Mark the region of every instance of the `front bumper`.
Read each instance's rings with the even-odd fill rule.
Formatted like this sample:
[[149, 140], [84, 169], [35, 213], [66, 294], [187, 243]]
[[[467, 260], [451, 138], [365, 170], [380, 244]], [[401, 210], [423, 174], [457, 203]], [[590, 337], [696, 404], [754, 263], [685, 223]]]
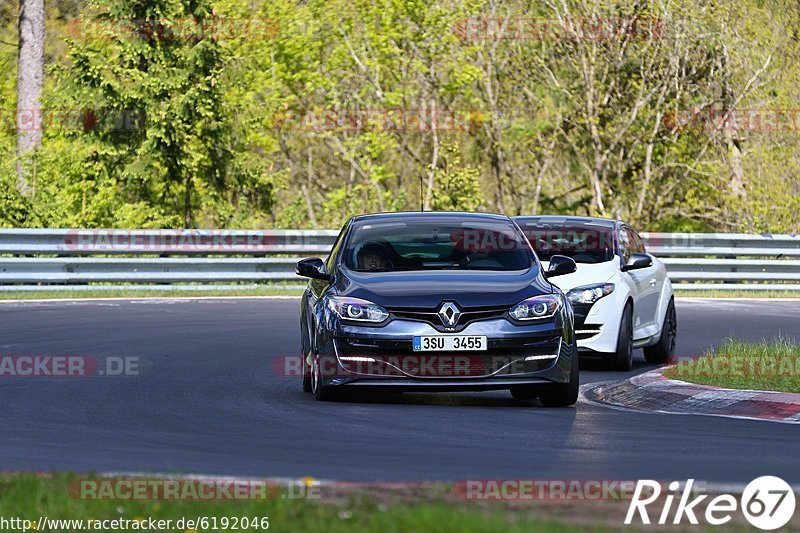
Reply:
[[574, 328], [579, 352], [590, 352], [611, 353], [616, 352], [618, 336], [623, 308], [626, 300], [619, 298], [618, 290], [589, 305], [573, 305], [574, 313]]
[[349, 388], [372, 389], [388, 391], [421, 392], [481, 391], [500, 390], [506, 390], [512, 387], [540, 387], [543, 391], [552, 388], [553, 381], [547, 379], [532, 377], [515, 378], [473, 379], [435, 379], [423, 381], [415, 379], [388, 379], [384, 378], [376, 379], [366, 378], [352, 379], [340, 383], [334, 380], [328, 384], [333, 385], [343, 385]]
[[334, 372], [323, 372], [326, 384], [411, 390], [482, 390], [505, 389], [522, 385], [540, 385], [544, 387], [569, 381], [571, 365], [577, 361], [566, 339], [571, 339], [571, 328], [561, 323], [561, 319], [522, 325], [500, 318], [471, 323], [457, 334], [487, 336], [488, 344], [486, 351], [461, 352], [414, 352], [412, 338], [418, 335], [443, 335], [425, 322], [397, 319], [382, 327], [374, 327], [340, 324], [327, 345], [324, 356], [328, 358], [328, 368]]

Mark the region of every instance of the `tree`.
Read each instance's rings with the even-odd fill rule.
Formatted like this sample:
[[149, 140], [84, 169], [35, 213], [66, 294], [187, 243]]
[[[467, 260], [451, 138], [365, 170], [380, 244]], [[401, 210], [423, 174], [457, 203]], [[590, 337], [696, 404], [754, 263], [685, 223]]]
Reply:
[[30, 194], [31, 190], [28, 171], [26, 167], [29, 162], [28, 155], [31, 151], [41, 146], [42, 138], [41, 116], [42, 112], [40, 97], [43, 85], [44, 69], [45, 19], [44, 0], [20, 0], [17, 87], [17, 149], [18, 161], [17, 165], [18, 187], [23, 194]]
[[157, 225], [194, 227], [200, 219], [209, 224], [221, 224], [216, 220], [206, 220], [202, 214], [219, 210], [217, 203], [228, 187], [231, 156], [230, 119], [223, 100], [221, 74], [224, 62], [223, 49], [213, 34], [214, 18], [209, 0], [139, 0], [135, 1], [101, 0], [96, 3], [91, 20], [82, 23], [94, 31], [70, 43], [69, 67], [61, 72], [62, 98], [60, 104], [65, 110], [86, 109], [92, 126], [78, 135], [93, 138], [95, 142], [84, 160], [84, 171], [97, 188], [111, 186], [119, 190], [123, 204], [117, 209], [128, 214], [130, 205], [152, 218]]
[[[0, 225], [155, 227], [206, 225], [221, 227], [334, 227], [356, 213], [430, 208], [529, 213], [601, 214], [623, 218], [649, 230], [796, 232], [800, 221], [800, 169], [797, 104], [800, 94], [800, 3], [783, 0], [742, 0], [732, 3], [703, 0], [438, 0], [82, 0], [47, 1], [46, 76], [41, 101], [47, 118], [41, 147], [26, 157], [36, 176], [33, 195], [18, 194], [15, 120], [0, 128]], [[17, 2], [0, 2], [0, 94], [6, 110], [16, 108]], [[267, 32], [237, 31], [219, 39], [195, 31], [194, 38], [172, 38], [174, 20], [216, 21], [222, 18], [257, 21]], [[49, 127], [54, 116], [70, 118], [69, 128]], [[718, 120], [730, 113], [740, 122]]]

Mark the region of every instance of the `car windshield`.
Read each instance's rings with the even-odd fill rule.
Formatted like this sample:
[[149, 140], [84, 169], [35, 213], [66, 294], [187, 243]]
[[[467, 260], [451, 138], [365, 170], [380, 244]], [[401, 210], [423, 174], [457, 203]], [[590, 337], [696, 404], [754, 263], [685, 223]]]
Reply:
[[436, 220], [394, 220], [385, 222], [367, 219], [362, 221], [356, 221], [351, 228], [344, 254], [344, 263], [347, 268], [358, 271], [379, 272], [425, 270], [469, 270], [514, 271], [530, 269], [535, 263], [535, 257], [517, 228], [511, 222], [484, 220], [476, 221]]
[[600, 263], [612, 260], [614, 256], [614, 226], [585, 223], [575, 223], [567, 221], [563, 224], [516, 220], [531, 244], [540, 260], [548, 262], [553, 255], [563, 255], [571, 258], [577, 263]]

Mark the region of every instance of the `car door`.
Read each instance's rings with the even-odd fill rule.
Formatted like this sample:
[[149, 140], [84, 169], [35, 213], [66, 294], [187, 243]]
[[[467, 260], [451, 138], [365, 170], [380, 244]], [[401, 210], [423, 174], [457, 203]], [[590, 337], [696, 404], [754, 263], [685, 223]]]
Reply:
[[[632, 297], [634, 301], [634, 313], [633, 318], [634, 340], [654, 334], [649, 331], [655, 323], [655, 316], [658, 300], [657, 281], [655, 281], [656, 267], [652, 266], [647, 268], [632, 270], [621, 273], [631, 281]], [[629, 226], [621, 226], [618, 231], [618, 240], [620, 253], [623, 265], [627, 263], [633, 253], [643, 253], [643, 246], [639, 249], [635, 240], [635, 233]]]
[[[664, 284], [664, 279], [659, 283], [658, 269], [654, 261], [650, 267], [625, 272], [632, 277], [638, 294], [636, 298], [633, 327], [634, 331], [639, 330], [639, 334], [634, 334], [634, 338], [648, 337], [655, 333], [651, 330], [655, 327], [658, 308], [658, 300], [661, 288]], [[641, 254], [646, 253], [642, 239], [630, 226], [621, 226], [620, 231], [620, 244], [623, 238], [622, 232], [627, 240], [628, 258], [634, 253]]]
[[[305, 295], [309, 312], [307, 317], [309, 330], [312, 339], [314, 338], [313, 333], [316, 328], [317, 320], [320, 316], [322, 311], [319, 306], [325, 291], [332, 285], [329, 281], [314, 279], [310, 279], [306, 290]], [[350, 222], [348, 221], [344, 226], [338, 235], [327, 258], [325, 260], [327, 272], [331, 274], [335, 274], [335, 267], [337, 259], [342, 247]]]
[[648, 281], [650, 288], [645, 298], [647, 299], [646, 305], [648, 310], [652, 310], [652, 322], [655, 327], [660, 327], [659, 311], [660, 309], [661, 297], [667, 278], [666, 270], [661, 262], [656, 258], [647, 252], [642, 238], [636, 231], [631, 230], [634, 242], [634, 247], [637, 253], [649, 254], [653, 261], [653, 265], [649, 269], [644, 269], [650, 277]]

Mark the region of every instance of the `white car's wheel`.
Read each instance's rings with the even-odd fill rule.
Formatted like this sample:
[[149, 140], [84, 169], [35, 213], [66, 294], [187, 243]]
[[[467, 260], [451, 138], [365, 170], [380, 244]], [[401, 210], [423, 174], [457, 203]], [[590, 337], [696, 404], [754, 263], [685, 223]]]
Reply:
[[644, 348], [644, 354], [645, 358], [649, 363], [658, 364], [662, 364], [672, 358], [675, 352], [677, 329], [677, 320], [674, 299], [671, 299], [668, 305], [659, 341], [656, 345]]
[[611, 354], [610, 362], [612, 369], [620, 371], [628, 371], [632, 368], [633, 354], [633, 318], [632, 305], [627, 302], [623, 312], [618, 336], [616, 353]]

